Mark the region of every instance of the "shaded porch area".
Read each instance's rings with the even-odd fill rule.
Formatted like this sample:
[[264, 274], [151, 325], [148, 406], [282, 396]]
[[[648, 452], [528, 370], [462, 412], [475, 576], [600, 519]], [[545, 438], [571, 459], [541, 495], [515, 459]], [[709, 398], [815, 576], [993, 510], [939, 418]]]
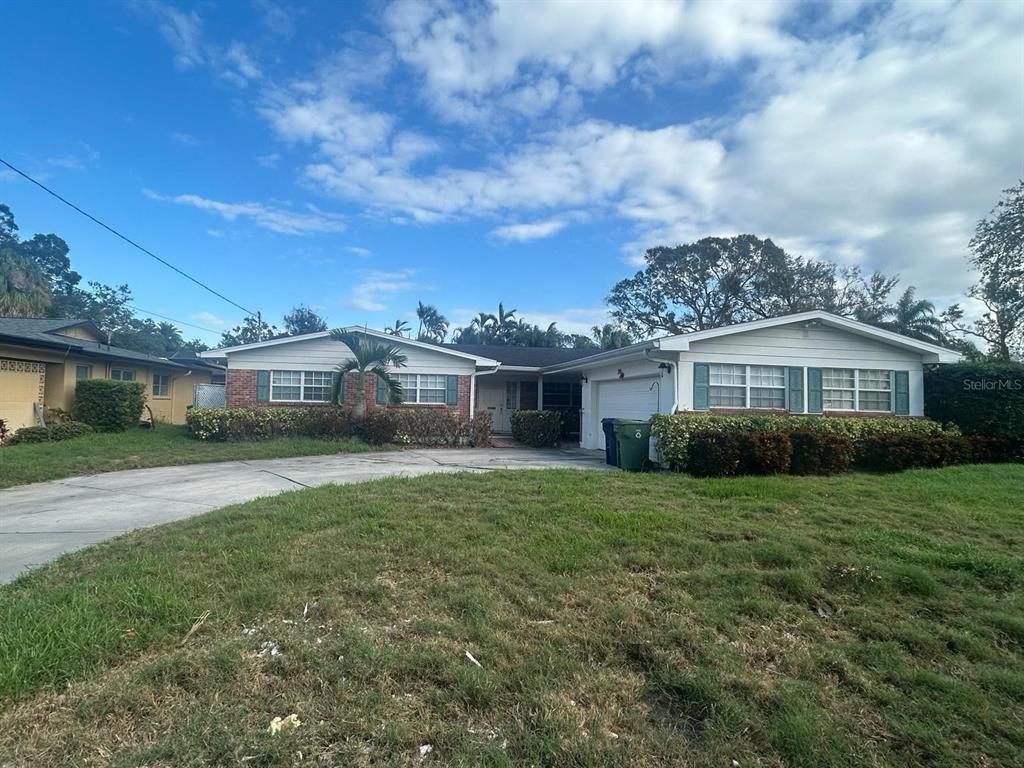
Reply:
[[494, 373], [478, 374], [475, 378], [475, 412], [488, 412], [491, 416], [494, 434], [511, 435], [511, 417], [516, 410], [549, 410], [561, 412], [562, 416], [564, 437], [578, 440], [580, 431], [581, 379], [579, 373], [556, 374], [543, 376], [538, 373], [500, 369]]

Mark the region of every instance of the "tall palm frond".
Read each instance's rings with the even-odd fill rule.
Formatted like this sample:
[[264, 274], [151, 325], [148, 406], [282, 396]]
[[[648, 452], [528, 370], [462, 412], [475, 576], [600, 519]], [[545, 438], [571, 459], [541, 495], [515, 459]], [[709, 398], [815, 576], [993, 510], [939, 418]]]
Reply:
[[392, 326], [385, 328], [385, 333], [396, 336], [402, 336], [411, 329], [408, 322], [403, 320], [396, 320]]
[[332, 392], [332, 401], [340, 404], [344, 379], [347, 374], [356, 373], [356, 395], [353, 413], [358, 418], [365, 414], [366, 407], [365, 394], [365, 381], [368, 374], [375, 374], [385, 385], [390, 403], [397, 404], [402, 402], [403, 396], [401, 385], [388, 368], [403, 368], [407, 362], [407, 357], [398, 346], [383, 343], [364, 333], [335, 329], [330, 332], [331, 338], [344, 344], [349, 350], [349, 357], [335, 368], [339, 375], [334, 377]]

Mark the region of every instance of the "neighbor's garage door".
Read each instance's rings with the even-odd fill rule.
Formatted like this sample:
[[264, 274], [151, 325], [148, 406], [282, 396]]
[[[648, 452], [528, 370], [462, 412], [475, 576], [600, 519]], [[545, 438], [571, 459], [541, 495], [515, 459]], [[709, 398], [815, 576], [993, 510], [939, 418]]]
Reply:
[[24, 426], [32, 425], [35, 421], [33, 407], [33, 403], [41, 403], [41, 395], [44, 382], [45, 368], [43, 364], [4, 359], [0, 361], [0, 417], [12, 431]]
[[604, 449], [604, 433], [600, 426], [600, 419], [609, 418], [619, 418], [644, 420], [658, 412], [658, 387], [652, 386], [657, 379], [656, 377], [601, 382], [597, 384], [599, 427], [599, 446]]

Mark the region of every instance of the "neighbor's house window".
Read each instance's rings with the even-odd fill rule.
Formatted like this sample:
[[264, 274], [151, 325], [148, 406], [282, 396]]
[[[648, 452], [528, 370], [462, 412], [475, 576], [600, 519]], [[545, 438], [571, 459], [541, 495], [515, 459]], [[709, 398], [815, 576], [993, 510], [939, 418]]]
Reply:
[[738, 408], [765, 408], [784, 409], [786, 405], [786, 380], [785, 367], [732, 364], [710, 364], [709, 369], [709, 407]]
[[122, 381], [135, 381], [135, 371], [130, 369], [123, 369], [113, 368], [110, 375], [111, 379]]
[[885, 412], [892, 412], [892, 384], [891, 371], [874, 369], [822, 369], [823, 406], [825, 410], [847, 410]]
[[90, 379], [92, 374], [92, 365], [77, 365], [75, 375], [76, 381]]
[[271, 371], [270, 401], [312, 402], [327, 402], [330, 398], [333, 376], [332, 372], [310, 371]]
[[171, 379], [170, 375], [164, 374], [154, 374], [152, 382], [152, 393], [154, 397], [164, 397], [169, 396], [170, 390], [170, 383]]
[[404, 403], [433, 404], [446, 404], [446, 387], [447, 379], [446, 375], [426, 374], [392, 374], [398, 381], [402, 388], [402, 399]]

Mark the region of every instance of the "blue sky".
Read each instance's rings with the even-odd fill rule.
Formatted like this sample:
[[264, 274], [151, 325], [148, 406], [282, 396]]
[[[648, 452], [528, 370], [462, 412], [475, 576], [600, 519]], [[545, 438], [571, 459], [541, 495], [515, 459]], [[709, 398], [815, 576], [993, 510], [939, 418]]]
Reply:
[[[942, 305], [958, 300], [970, 281], [962, 256], [974, 224], [1024, 171], [1024, 5], [1016, 2], [820, 3], [791, 2], [495, 3], [426, 4], [406, 2], [291, 4], [260, 0], [234, 3], [97, 2], [86, 4], [15, 3], [5, 7], [0, 154], [212, 286], [275, 322], [296, 303], [310, 304], [338, 325], [411, 319], [417, 299], [436, 304], [457, 324], [503, 300], [533, 321], [578, 331], [604, 319], [604, 297], [615, 281], [633, 273], [644, 248], [745, 231], [771, 237], [793, 251], [894, 272]], [[0, 199], [14, 209], [24, 235], [55, 231], [70, 242], [74, 266], [88, 279], [131, 285], [137, 306], [218, 331], [238, 322], [242, 313], [137, 253], [10, 173], [2, 173]]]

